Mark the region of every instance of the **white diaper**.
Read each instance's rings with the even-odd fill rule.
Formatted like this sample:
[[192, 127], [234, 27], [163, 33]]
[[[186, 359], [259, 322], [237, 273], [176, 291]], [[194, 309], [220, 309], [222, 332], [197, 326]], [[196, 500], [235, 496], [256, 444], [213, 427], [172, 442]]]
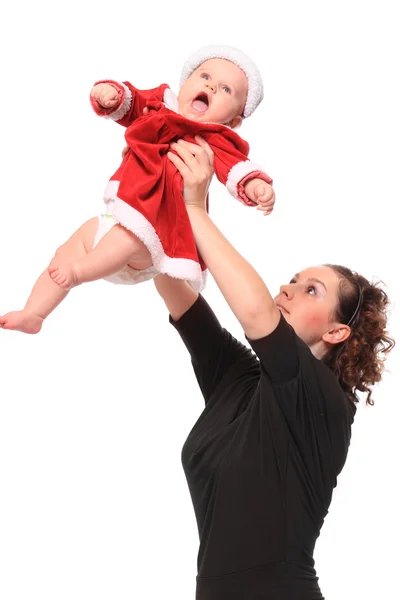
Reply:
[[[157, 275], [157, 270], [153, 267], [142, 270], [135, 270], [127, 265], [114, 274], [103, 278], [105, 280], [114, 284], [123, 284], [127, 285], [140, 283], [152, 279]], [[118, 221], [110, 214], [103, 214], [98, 217], [98, 226], [93, 245], [93, 249], [99, 242], [111, 229]]]

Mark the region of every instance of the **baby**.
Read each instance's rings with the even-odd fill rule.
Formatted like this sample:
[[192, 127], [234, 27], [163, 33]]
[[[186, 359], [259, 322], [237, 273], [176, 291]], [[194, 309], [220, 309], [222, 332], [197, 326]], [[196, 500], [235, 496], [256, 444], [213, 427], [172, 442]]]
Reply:
[[226, 46], [207, 46], [194, 53], [183, 66], [178, 98], [165, 83], [151, 90], [141, 91], [130, 84], [107, 80], [99, 82], [91, 90], [90, 101], [97, 114], [116, 121], [127, 128], [125, 135], [128, 148], [120, 166], [107, 185], [104, 198], [107, 208], [104, 214], [86, 222], [57, 251], [49, 266], [38, 279], [23, 310], [8, 313], [0, 318], [0, 327], [35, 334], [41, 329], [43, 321], [65, 297], [71, 288], [82, 283], [103, 278], [114, 283], [136, 283], [150, 279], [158, 273], [165, 273], [173, 277], [187, 280], [200, 292], [205, 282], [206, 267], [197, 251], [182, 193], [183, 183], [180, 174], [167, 156], [171, 143], [181, 139], [194, 142], [197, 135], [201, 135], [213, 149], [216, 175], [234, 197], [246, 205], [259, 206], [269, 215], [273, 207], [274, 195], [271, 178], [257, 165], [248, 159], [249, 145], [232, 130], [254, 111], [263, 98], [263, 86], [260, 74], [254, 63], [239, 50]]

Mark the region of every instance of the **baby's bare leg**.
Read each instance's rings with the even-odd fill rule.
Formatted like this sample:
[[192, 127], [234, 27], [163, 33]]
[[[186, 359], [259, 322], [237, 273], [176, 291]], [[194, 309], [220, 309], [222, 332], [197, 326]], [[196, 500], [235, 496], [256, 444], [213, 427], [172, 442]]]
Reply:
[[[63, 289], [52, 280], [47, 267], [35, 283], [27, 302], [23, 310], [8, 313], [0, 318], [0, 328], [18, 330], [27, 333], [35, 334], [40, 331], [43, 321], [60, 303], [66, 296], [68, 291]], [[74, 233], [69, 240], [57, 249], [55, 256], [51, 261], [50, 266], [62, 261], [73, 261], [87, 254], [92, 248], [98, 224], [98, 217], [89, 220]]]
[[121, 225], [115, 224], [91, 251], [72, 261], [59, 262], [56, 266], [49, 268], [50, 277], [60, 286], [66, 290], [82, 283], [97, 280], [109, 276], [129, 264], [134, 264], [136, 260], [140, 259], [146, 254], [145, 264], [142, 268], [150, 267], [152, 263], [150, 255], [144, 244], [131, 232]]

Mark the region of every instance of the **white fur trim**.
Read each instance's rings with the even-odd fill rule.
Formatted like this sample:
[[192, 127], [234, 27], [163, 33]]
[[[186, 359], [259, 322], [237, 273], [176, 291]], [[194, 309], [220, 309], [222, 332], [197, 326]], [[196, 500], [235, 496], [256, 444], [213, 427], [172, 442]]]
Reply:
[[230, 194], [237, 199], [241, 200], [238, 194], [237, 189], [238, 184], [244, 177], [253, 172], [257, 172], [259, 171], [264, 172], [264, 169], [259, 165], [249, 160], [238, 163], [232, 167], [228, 175], [226, 186]]
[[209, 45], [201, 48], [189, 57], [182, 69], [180, 81], [180, 88], [194, 70], [207, 60], [214, 58], [220, 58], [228, 60], [241, 68], [247, 77], [248, 81], [248, 95], [243, 115], [245, 118], [251, 115], [262, 100], [264, 95], [263, 84], [261, 75], [255, 63], [245, 54], [240, 50], [231, 46], [219, 45]]
[[117, 121], [121, 119], [126, 115], [129, 110], [131, 106], [132, 98], [132, 94], [130, 89], [126, 85], [121, 82], [115, 82], [124, 89], [124, 99], [122, 103], [117, 110], [104, 116], [105, 118]]
[[[141, 270], [136, 270], [126, 265], [116, 272], [115, 272], [110, 275], [102, 278], [110, 283], [117, 284], [128, 285], [137, 284], [153, 278], [158, 274], [155, 268], [153, 267]], [[93, 244], [93, 248], [95, 248], [99, 242], [118, 222], [111, 214], [107, 213], [99, 216], [98, 219], [98, 226]]]
[[164, 93], [163, 100], [164, 103], [167, 108], [177, 113], [179, 113], [179, 107], [178, 100], [176, 95], [170, 88], [166, 88]]
[[109, 201], [114, 201], [117, 197], [118, 190], [119, 186], [119, 181], [114, 180], [110, 180], [108, 183], [104, 192], [104, 201], [107, 205]]
[[119, 181], [110, 181], [105, 190], [104, 199], [107, 204], [108, 212], [121, 224], [137, 236], [147, 247], [151, 255], [153, 263], [153, 269], [158, 273], [164, 273], [176, 278], [188, 280], [194, 289], [199, 292], [204, 288], [206, 277], [206, 273], [202, 271], [200, 265], [196, 261], [189, 259], [168, 257], [165, 253], [159, 238], [155, 230], [151, 224], [141, 213], [119, 198], [118, 199], [117, 193], [119, 185]]

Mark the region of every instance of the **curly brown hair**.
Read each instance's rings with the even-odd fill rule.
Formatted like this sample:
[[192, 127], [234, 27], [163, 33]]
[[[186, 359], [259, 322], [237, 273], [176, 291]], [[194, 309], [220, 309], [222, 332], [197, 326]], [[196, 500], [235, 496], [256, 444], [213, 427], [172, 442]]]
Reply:
[[345, 342], [333, 346], [324, 359], [325, 363], [336, 375], [342, 388], [353, 402], [359, 402], [356, 391], [367, 392], [366, 402], [370, 405], [374, 404], [372, 397], [372, 387], [381, 380], [387, 355], [395, 345], [394, 339], [389, 336], [386, 328], [388, 315], [389, 303], [388, 297], [384, 290], [379, 287], [380, 282], [370, 283], [367, 279], [344, 266], [328, 264], [326, 266], [334, 270], [339, 277], [338, 301], [334, 319], [351, 326], [351, 334]]

